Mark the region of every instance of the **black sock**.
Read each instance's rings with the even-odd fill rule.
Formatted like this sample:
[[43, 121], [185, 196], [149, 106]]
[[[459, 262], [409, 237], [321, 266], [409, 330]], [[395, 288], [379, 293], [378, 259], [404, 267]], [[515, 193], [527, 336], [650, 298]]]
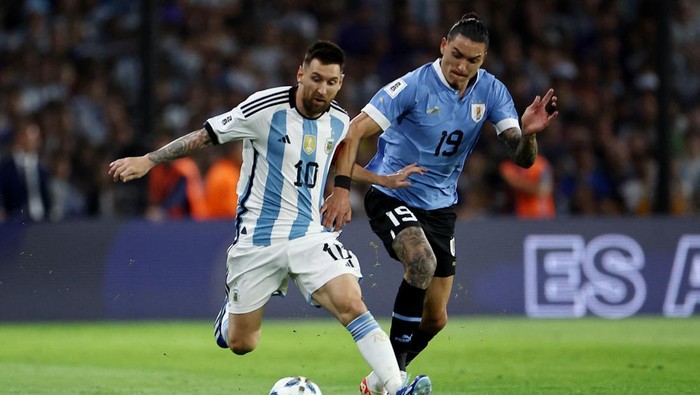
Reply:
[[435, 335], [425, 332], [419, 329], [416, 329], [410, 343], [408, 347], [406, 358], [406, 366], [410, 364], [414, 360], [416, 356], [426, 348], [429, 342]]
[[426, 291], [409, 284], [403, 279], [396, 297], [393, 314], [392, 323], [390, 331], [390, 339], [401, 371], [406, 371], [408, 353], [410, 349], [411, 341], [419, 325], [423, 310], [423, 304]]

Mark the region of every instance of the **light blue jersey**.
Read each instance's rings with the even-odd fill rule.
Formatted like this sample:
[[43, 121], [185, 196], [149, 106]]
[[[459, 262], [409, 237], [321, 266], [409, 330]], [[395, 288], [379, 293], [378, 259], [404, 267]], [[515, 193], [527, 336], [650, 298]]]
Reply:
[[237, 233], [233, 242], [249, 243], [260, 246], [268, 246], [276, 240], [293, 240], [309, 234], [327, 232], [321, 224], [320, 211], [329, 170], [337, 146], [347, 133], [349, 121], [348, 113], [333, 102], [328, 111], [316, 119], [305, 118], [294, 108], [296, 87], [287, 86], [265, 90], [255, 93], [230, 111], [207, 120], [205, 126], [215, 144], [236, 140], [243, 140], [243, 160], [237, 191], [239, 197], [236, 224]]
[[391, 174], [414, 162], [428, 169], [428, 174], [411, 177], [412, 186], [393, 190], [375, 186], [384, 193], [399, 199], [409, 206], [429, 210], [448, 207], [457, 203], [457, 181], [467, 159], [477, 142], [484, 122], [488, 120], [494, 124], [497, 133], [513, 127], [519, 128], [518, 116], [511, 96], [504, 85], [491, 74], [482, 69], [478, 70], [477, 81], [468, 88], [461, 100], [458, 91], [449, 86], [440, 68], [440, 58], [411, 72], [389, 84], [379, 91], [362, 110], [376, 122], [384, 131], [379, 138], [377, 153], [365, 168], [380, 175]]

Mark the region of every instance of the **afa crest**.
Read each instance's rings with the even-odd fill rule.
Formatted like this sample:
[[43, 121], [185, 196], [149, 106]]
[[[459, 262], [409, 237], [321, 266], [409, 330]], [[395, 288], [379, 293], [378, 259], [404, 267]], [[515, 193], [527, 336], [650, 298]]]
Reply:
[[324, 150], [326, 154], [330, 154], [333, 150], [335, 141], [334, 142], [333, 138], [327, 138], [326, 141], [325, 145]]
[[303, 150], [309, 155], [313, 153], [316, 149], [316, 136], [308, 134], [305, 134], [303, 138]]
[[471, 117], [474, 122], [480, 122], [483, 118], [485, 114], [485, 104], [481, 103], [479, 103], [473, 104], [475, 103], [471, 104]]

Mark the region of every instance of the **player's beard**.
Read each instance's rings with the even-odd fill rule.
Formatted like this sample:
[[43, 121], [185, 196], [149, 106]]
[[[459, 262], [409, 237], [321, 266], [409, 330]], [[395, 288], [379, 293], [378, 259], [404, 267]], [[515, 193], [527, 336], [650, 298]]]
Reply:
[[327, 111], [330, 105], [330, 101], [323, 99], [323, 103], [317, 102], [319, 101], [314, 100], [314, 97], [311, 97], [307, 99], [306, 98], [302, 100], [302, 104], [306, 113], [307, 113], [309, 117], [316, 117], [323, 113], [323, 112]]

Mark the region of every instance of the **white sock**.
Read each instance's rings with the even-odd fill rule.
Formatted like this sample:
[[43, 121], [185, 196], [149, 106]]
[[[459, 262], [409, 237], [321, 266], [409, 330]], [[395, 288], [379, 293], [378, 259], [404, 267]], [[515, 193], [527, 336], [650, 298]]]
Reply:
[[374, 394], [374, 393], [383, 394], [384, 388], [383, 389], [383, 384], [377, 375], [373, 370], [367, 377], [367, 386], [368, 386], [371, 393]]
[[390, 394], [394, 394], [403, 386], [403, 382], [399, 368], [388, 336], [374, 319], [370, 312], [366, 312], [351, 322], [346, 327], [353, 337], [360, 352], [370, 366], [382, 385]]
[[[372, 394], [376, 393], [380, 395], [384, 393], [384, 389], [383, 384], [377, 375], [373, 370], [367, 377], [367, 381], [366, 382], [369, 389]], [[401, 375], [402, 383], [405, 383], [408, 374], [404, 371], [400, 371]]]
[[[228, 340], [227, 338], [228, 336], [229, 318], [228, 305], [220, 311], [221, 325], [215, 328], [215, 334], [217, 338], [220, 336], [224, 343], [228, 344]], [[217, 316], [216, 325], [219, 320]]]

